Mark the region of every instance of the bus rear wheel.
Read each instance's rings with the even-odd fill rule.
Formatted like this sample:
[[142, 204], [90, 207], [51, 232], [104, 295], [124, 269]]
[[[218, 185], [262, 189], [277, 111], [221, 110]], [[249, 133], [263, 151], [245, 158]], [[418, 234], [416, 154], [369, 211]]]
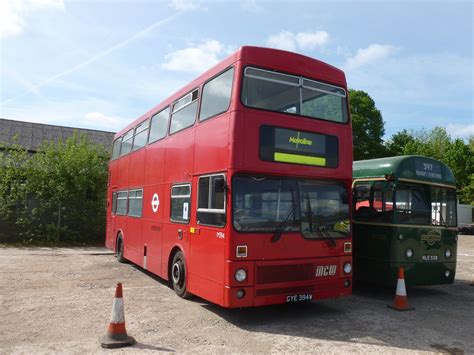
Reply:
[[175, 292], [179, 297], [183, 298], [187, 298], [191, 295], [187, 292], [186, 285], [186, 275], [187, 275], [186, 271], [184, 254], [180, 250], [174, 255], [173, 259], [170, 272], [171, 276], [171, 280], [172, 286]]
[[123, 238], [121, 234], [120, 233], [117, 239], [116, 250], [116, 256], [118, 261], [125, 264], [126, 260], [123, 255], [124, 255], [124, 247]]

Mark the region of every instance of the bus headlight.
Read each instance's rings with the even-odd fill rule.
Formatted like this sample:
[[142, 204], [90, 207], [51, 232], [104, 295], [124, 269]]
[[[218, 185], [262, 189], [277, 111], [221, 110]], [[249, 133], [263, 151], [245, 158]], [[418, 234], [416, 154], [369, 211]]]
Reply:
[[247, 277], [247, 272], [243, 269], [237, 269], [235, 272], [234, 276], [236, 281], [241, 282], [245, 281]]
[[351, 273], [352, 269], [352, 267], [351, 263], [345, 263], [343, 267], [344, 273], [348, 274]]
[[411, 258], [413, 255], [413, 250], [409, 248], [406, 250], [406, 256], [407, 258]]
[[445, 273], [444, 272], [446, 278], [448, 278], [450, 275], [450, 271], [448, 270], [446, 270]]
[[446, 258], [450, 258], [452, 254], [452, 253], [450, 249], [446, 249], [445, 252], [445, 256]]

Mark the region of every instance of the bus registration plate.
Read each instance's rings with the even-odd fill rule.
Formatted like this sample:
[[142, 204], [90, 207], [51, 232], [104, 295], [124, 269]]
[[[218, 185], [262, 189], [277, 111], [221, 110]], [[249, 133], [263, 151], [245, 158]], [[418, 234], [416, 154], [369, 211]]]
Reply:
[[422, 255], [422, 260], [425, 261], [438, 261], [438, 255]]
[[313, 296], [312, 294], [300, 294], [298, 295], [291, 295], [287, 296], [286, 301], [287, 302], [295, 302], [312, 300]]

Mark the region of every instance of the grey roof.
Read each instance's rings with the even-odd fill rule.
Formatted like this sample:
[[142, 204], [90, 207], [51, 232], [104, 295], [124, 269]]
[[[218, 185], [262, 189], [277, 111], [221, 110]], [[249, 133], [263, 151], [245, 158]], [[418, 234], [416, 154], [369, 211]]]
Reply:
[[[28, 150], [32, 152], [36, 152], [44, 140], [57, 142], [59, 140], [65, 141], [67, 138], [72, 136], [75, 130], [78, 134], [85, 133], [91, 142], [104, 145], [107, 150], [111, 148], [114, 132], [110, 132], [97, 130], [68, 127], [11, 120], [0, 118], [0, 143], [8, 145], [15, 142]], [[16, 135], [16, 142], [14, 138]]]

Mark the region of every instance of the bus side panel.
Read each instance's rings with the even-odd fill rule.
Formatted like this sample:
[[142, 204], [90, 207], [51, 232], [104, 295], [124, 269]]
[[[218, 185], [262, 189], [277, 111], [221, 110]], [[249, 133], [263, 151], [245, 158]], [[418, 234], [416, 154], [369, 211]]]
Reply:
[[158, 275], [161, 275], [162, 247], [163, 224], [164, 194], [164, 184], [153, 184], [146, 187], [144, 191], [143, 210], [143, 226], [142, 233], [144, 246], [146, 246], [146, 265], [146, 269]]
[[[132, 261], [137, 260], [136, 255], [137, 251], [132, 245], [133, 239], [128, 232], [128, 221], [129, 217], [120, 215], [115, 217], [115, 232], [117, 235], [120, 231], [122, 233], [124, 245], [124, 257], [128, 260]], [[129, 171], [131, 159], [131, 155], [127, 155], [117, 160], [117, 172], [115, 180], [116, 181], [117, 191], [126, 190], [129, 188]]]
[[105, 246], [109, 249], [115, 251], [116, 242], [115, 223], [115, 217], [112, 213], [113, 195], [116, 190], [116, 186], [117, 162], [109, 162], [108, 182], [107, 197], [106, 222], [106, 233]]
[[229, 137], [228, 133], [229, 129], [229, 114], [223, 114], [223, 115], [209, 119], [196, 127], [195, 146], [194, 152], [195, 156], [194, 165], [194, 174], [212, 173], [226, 170], [228, 164], [229, 148], [228, 150], [229, 141]]
[[149, 145], [146, 149], [145, 169], [144, 173], [145, 179], [145, 186], [143, 205], [143, 210], [144, 228], [143, 233], [144, 243], [147, 247], [147, 257], [146, 268], [153, 273], [160, 275], [162, 274], [162, 249], [164, 208], [169, 204], [169, 200], [165, 198], [164, 170], [165, 158], [166, 142], [162, 140]]
[[[220, 227], [201, 225], [197, 224], [197, 217], [196, 208], [193, 208], [192, 225], [196, 227], [194, 233], [189, 232], [190, 245], [188, 283], [190, 292], [218, 304], [223, 305], [224, 273], [225, 240], [226, 236], [225, 227]], [[195, 192], [193, 196], [193, 206], [197, 207], [198, 183], [198, 177], [195, 177], [193, 187]]]
[[[170, 258], [170, 254], [176, 245], [184, 252], [186, 259], [186, 263], [189, 264], [188, 255], [189, 229], [189, 223], [181, 223], [171, 222], [170, 208], [171, 204], [171, 189], [174, 184], [191, 183], [192, 172], [194, 161], [194, 129], [187, 129], [182, 131], [178, 134], [169, 136], [166, 141], [166, 149], [164, 169], [164, 181], [166, 182], [164, 188], [164, 200], [160, 202], [160, 207], [163, 203], [163, 218], [161, 276], [168, 280], [168, 262]], [[188, 207], [189, 215], [194, 208], [192, 204]], [[191, 190], [191, 201], [195, 191]]]
[[[130, 249], [130, 258], [129, 260], [140, 266], [143, 266], [143, 244], [142, 231], [143, 225], [141, 217], [133, 217], [129, 216], [127, 223], [127, 235], [128, 233], [127, 243]], [[140, 150], [130, 154], [130, 162], [128, 174], [128, 186], [130, 190], [143, 188], [144, 182], [145, 156], [145, 149]]]

